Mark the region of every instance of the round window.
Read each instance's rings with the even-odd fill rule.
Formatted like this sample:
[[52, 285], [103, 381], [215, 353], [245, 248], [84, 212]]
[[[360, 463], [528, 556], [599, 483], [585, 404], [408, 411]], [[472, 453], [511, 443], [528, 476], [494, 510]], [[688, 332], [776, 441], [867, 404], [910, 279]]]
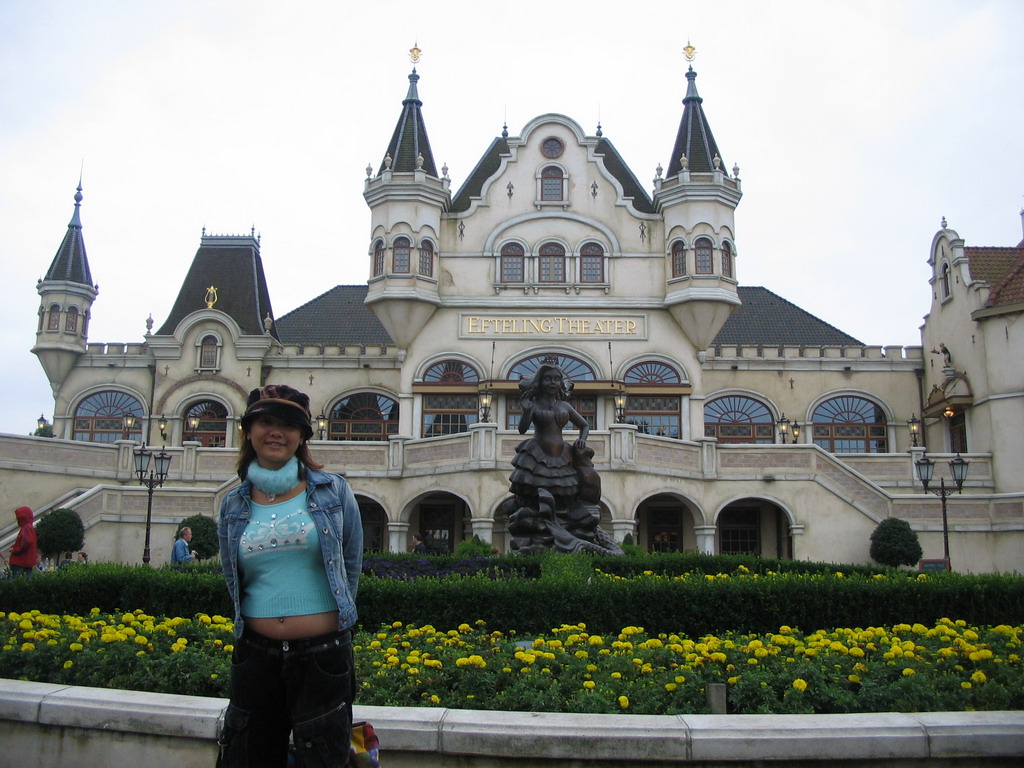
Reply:
[[546, 139], [542, 145], [542, 152], [545, 157], [550, 158], [557, 158], [564, 152], [564, 144], [557, 138], [552, 137]]

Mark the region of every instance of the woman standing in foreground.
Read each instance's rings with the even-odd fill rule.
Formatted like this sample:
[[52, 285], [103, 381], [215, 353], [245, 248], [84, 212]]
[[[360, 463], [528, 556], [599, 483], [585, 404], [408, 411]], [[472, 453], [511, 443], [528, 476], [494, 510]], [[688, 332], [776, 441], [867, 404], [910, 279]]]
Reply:
[[356, 621], [355, 599], [362, 558], [362, 533], [359, 510], [351, 489], [342, 477], [325, 472], [311, 457], [307, 443], [312, 433], [308, 396], [286, 385], [270, 385], [251, 391], [241, 423], [244, 435], [237, 468], [242, 484], [228, 494], [221, 505], [218, 534], [223, 571], [234, 606], [236, 642], [232, 660], [229, 705], [226, 712], [218, 765], [234, 768], [287, 765], [289, 733], [293, 736], [297, 766], [341, 768], [348, 760], [355, 683], [350, 629]]

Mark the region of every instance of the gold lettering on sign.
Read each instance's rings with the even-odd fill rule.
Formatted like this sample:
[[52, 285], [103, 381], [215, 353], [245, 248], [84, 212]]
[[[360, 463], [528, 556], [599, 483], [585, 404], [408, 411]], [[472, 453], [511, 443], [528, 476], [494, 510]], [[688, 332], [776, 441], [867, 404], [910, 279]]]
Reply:
[[641, 319], [630, 317], [571, 316], [563, 315], [503, 316], [465, 314], [463, 318], [463, 335], [468, 336], [589, 336], [642, 337], [644, 326]]

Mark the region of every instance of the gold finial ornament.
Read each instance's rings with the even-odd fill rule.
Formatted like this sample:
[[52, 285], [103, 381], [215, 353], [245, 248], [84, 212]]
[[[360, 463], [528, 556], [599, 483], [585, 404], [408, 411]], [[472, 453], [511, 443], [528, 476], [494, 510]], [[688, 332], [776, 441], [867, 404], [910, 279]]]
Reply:
[[211, 285], [207, 290], [205, 297], [205, 301], [208, 308], [213, 308], [218, 299], [217, 288]]
[[696, 48], [690, 44], [689, 40], [687, 44], [684, 49], [684, 56], [687, 61], [692, 63], [695, 57], [696, 52]]
[[410, 49], [409, 53], [410, 59], [413, 64], [417, 64], [420, 60], [422, 53], [421, 49], [418, 48], [418, 42]]

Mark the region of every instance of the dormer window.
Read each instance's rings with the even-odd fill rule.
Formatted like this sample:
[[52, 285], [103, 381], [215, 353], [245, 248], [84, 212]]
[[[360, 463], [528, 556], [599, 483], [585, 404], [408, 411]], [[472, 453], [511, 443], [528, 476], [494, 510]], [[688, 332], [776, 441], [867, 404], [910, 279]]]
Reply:
[[562, 169], [556, 166], [547, 166], [542, 170], [541, 177], [541, 201], [564, 201], [563, 187], [564, 175]]
[[677, 240], [672, 245], [671, 253], [672, 275], [673, 278], [683, 277], [687, 274], [686, 263], [686, 250], [685, 245], [681, 240]]
[[218, 370], [220, 367], [220, 353], [221, 345], [220, 340], [216, 335], [211, 333], [204, 336], [197, 342], [197, 370]]
[[508, 243], [502, 247], [500, 257], [500, 282], [505, 283], [523, 283], [525, 279], [525, 252], [523, 246], [517, 243]]
[[580, 263], [579, 278], [581, 283], [605, 283], [604, 266], [604, 250], [601, 245], [594, 243], [588, 243], [583, 245], [580, 251]]
[[409, 239], [404, 237], [399, 237], [394, 241], [393, 248], [393, 273], [408, 273], [410, 270], [410, 249], [411, 245]]
[[546, 243], [539, 248], [539, 281], [543, 283], [564, 283], [566, 278], [565, 261], [565, 248], [558, 243]]
[[713, 274], [713, 245], [711, 239], [704, 237], [696, 239], [694, 246], [695, 254], [695, 272], [698, 274]]
[[419, 274], [426, 277], [432, 277], [433, 273], [434, 250], [431, 242], [425, 240], [421, 242], [419, 250]]

